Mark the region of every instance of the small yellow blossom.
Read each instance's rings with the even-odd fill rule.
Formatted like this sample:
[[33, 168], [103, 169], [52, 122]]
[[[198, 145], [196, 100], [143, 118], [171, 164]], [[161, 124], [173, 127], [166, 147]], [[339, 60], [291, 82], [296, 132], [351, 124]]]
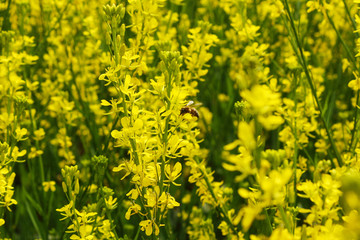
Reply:
[[73, 205], [73, 201], [70, 201], [70, 203], [59, 209], [56, 209], [56, 211], [60, 212], [60, 214], [64, 216], [61, 220], [60, 218], [61, 221], [66, 219], [69, 218], [74, 215], [73, 208], [72, 210]]
[[148, 237], [149, 236], [153, 233], [154, 230], [154, 234], [157, 235], [159, 234], [159, 228], [153, 221], [149, 220], [144, 220], [139, 223], [139, 224], [141, 228], [142, 231], [145, 231], [145, 233]]
[[28, 158], [31, 159], [35, 158], [43, 154], [43, 151], [42, 150], [38, 150], [34, 147], [31, 147], [30, 151], [28, 155]]
[[112, 198], [114, 197], [110, 196], [106, 199], [105, 198], [105, 203], [107, 208], [111, 210], [115, 209], [117, 206], [117, 202], [116, 204], [117, 198]]
[[46, 181], [48, 182], [43, 182], [42, 184], [45, 192], [48, 192], [50, 190], [51, 192], [55, 192], [56, 188], [55, 185], [56, 185], [55, 181]]
[[357, 72], [353, 72], [353, 74], [355, 78], [356, 79], [352, 80], [348, 83], [348, 87], [355, 91], [358, 91], [360, 88], [360, 80], [356, 73]]

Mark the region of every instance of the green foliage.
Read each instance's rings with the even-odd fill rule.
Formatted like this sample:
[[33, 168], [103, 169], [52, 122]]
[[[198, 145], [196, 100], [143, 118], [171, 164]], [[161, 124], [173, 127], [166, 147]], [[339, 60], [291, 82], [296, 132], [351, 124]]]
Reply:
[[360, 203], [359, 126], [360, 50], [358, 0], [264, 0], [260, 1], [186, 0], [129, 0], [125, 1], [95, 0], [4, 0], [0, 5], [0, 239], [252, 239], [358, 239], [360, 235], [359, 220]]

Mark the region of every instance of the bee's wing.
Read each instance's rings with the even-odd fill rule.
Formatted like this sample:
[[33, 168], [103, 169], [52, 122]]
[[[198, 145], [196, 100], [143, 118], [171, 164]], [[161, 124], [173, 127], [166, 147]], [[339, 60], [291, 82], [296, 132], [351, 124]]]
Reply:
[[194, 104], [194, 101], [190, 100], [187, 104], [186, 106], [190, 106], [190, 105]]

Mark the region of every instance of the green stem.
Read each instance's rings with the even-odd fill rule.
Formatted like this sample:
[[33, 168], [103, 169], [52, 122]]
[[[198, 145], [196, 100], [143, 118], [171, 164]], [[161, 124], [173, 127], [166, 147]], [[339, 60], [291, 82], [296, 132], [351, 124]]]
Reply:
[[163, 155], [161, 161], [161, 174], [159, 188], [160, 186], [160, 194], [162, 194], [163, 190], [163, 183], [165, 176], [165, 171], [166, 157], [167, 141], [168, 137], [169, 117], [166, 118], [164, 133], [163, 136], [163, 140], [164, 150]]
[[285, 212], [283, 207], [282, 206], [278, 206], [278, 208], [280, 212], [282, 218], [286, 228], [290, 234], [291, 232], [292, 234], [291, 227], [291, 226], [287, 216]]
[[9, 0], [8, 3], [7, 7], [4, 14], [3, 19], [4, 19], [2, 25], [1, 30], [4, 31], [9, 30], [11, 29], [9, 13], [10, 13], [10, 10], [11, 0]]
[[[64, 8], [62, 12], [59, 13], [59, 17], [57, 19], [55, 23], [49, 30], [43, 38], [42, 41], [40, 41], [34, 49], [33, 53], [34, 53], [39, 56], [39, 58], [41, 61], [46, 50], [46, 48], [42, 46], [47, 42], [47, 38], [50, 36], [51, 32], [55, 30], [57, 26], [61, 21], [65, 13], [71, 2], [72, 1], [67, 1], [67, 3]], [[41, 5], [42, 6], [42, 0], [40, 3]], [[43, 30], [44, 31], [45, 31], [44, 27]], [[42, 8], [41, 6], [41, 10]], [[40, 64], [40, 61], [39, 62]]]
[[336, 33], [347, 54], [353, 64], [355, 69], [357, 69], [356, 62], [355, 58], [353, 52], [352, 54], [349, 48], [342, 37], [339, 31], [336, 27], [332, 19], [329, 15], [327, 10], [325, 10], [325, 12], [330, 24]]
[[316, 90], [308, 68], [307, 62], [304, 55], [303, 48], [296, 30], [294, 21], [292, 17], [288, 3], [288, 0], [284, 0], [285, 4], [285, 8], [288, 14], [289, 21], [295, 38], [296, 43], [300, 53], [300, 58], [299, 60], [302, 66], [304, 71], [313, 96], [318, 107], [320, 114], [320, 118], [323, 123], [328, 136], [329, 141], [337, 159], [339, 166], [343, 166], [343, 161], [341, 156], [336, 146], [331, 133], [327, 122], [324, 117], [323, 110], [316, 92]]
[[[106, 140], [105, 145], [103, 150], [103, 154], [106, 155], [110, 142], [111, 136], [111, 134], [109, 134]], [[116, 114], [116, 117], [113, 123], [111, 128], [110, 133], [114, 130], [118, 121], [120, 117], [120, 114]]]
[[[298, 150], [297, 141], [294, 141], [294, 151], [293, 162], [294, 180], [294, 207], [296, 207], [297, 191], [296, 184], [297, 186], [297, 178], [296, 174], [297, 170], [297, 166]], [[296, 93], [297, 85], [297, 77], [294, 77], [294, 116], [296, 116], [297, 111], [297, 97]], [[297, 136], [297, 124], [296, 117], [294, 119], [294, 130], [295, 128], [294, 135], [294, 139], [298, 139]]]
[[170, 14], [168, 22], [166, 27], [166, 31], [164, 32], [168, 33], [169, 28], [170, 28], [172, 16], [173, 16], [173, 11], [172, 7], [173, 9], [173, 5], [170, 1], [171, 7]]
[[134, 239], [135, 240], [137, 240], [139, 238], [140, 230], [140, 226], [139, 226], [135, 236]]
[[269, 215], [266, 209], [264, 209], [264, 210], [266, 217], [266, 222], [267, 222], [270, 234], [268, 235], [271, 235], [272, 231], [272, 226]]
[[115, 232], [115, 227], [111, 216], [111, 212], [109, 211], [107, 211], [107, 216], [110, 222], [111, 227], [112, 231], [113, 232], [115, 236], [115, 240], [118, 240], [119, 238], [116, 231]]
[[[35, 122], [31, 109], [31, 107], [29, 104], [28, 107], [29, 114], [31, 125], [30, 131], [32, 135], [37, 128], [36, 120]], [[39, 155], [38, 157], [39, 161], [39, 165], [40, 171], [41, 182], [44, 182], [45, 180], [44, 168], [43, 163], [42, 155]], [[30, 92], [27, 86], [27, 79], [28, 79], [25, 73], [26, 72], [24, 68], [23, 72], [23, 76], [25, 81], [24, 87], [26, 94], [26, 95], [30, 95]], [[35, 141], [36, 150], [39, 150], [40, 148], [39, 142], [40, 141], [36, 140]], [[44, 191], [44, 195], [45, 197], [45, 193]]]
[[261, 166], [261, 148], [258, 147], [258, 140], [257, 142], [258, 136], [262, 135], [261, 134], [261, 126], [257, 120], [256, 118], [255, 120], [255, 132], [256, 146], [254, 152], [254, 157], [257, 169], [260, 170]]
[[[237, 231], [235, 227], [232, 223], [228, 215], [228, 214], [225, 209], [224, 206], [218, 205], [217, 204], [216, 209], [219, 211], [230, 228], [235, 236], [237, 233]], [[216, 196], [209, 180], [205, 171], [199, 167], [200, 172], [201, 172], [204, 179], [206, 183], [207, 187], [210, 192], [212, 197], [214, 198], [215, 202], [219, 202]]]
[[134, 158], [136, 166], [137, 165], [139, 165], [139, 158], [137, 153], [136, 140], [132, 138], [131, 137], [130, 142], [131, 146], [133, 150]]
[[114, 51], [115, 59], [115, 63], [118, 64], [119, 64], [119, 56], [118, 52], [117, 39], [116, 35], [117, 31], [117, 27], [118, 23], [116, 22], [116, 18], [113, 17], [112, 20], [111, 24], [112, 30], [112, 40]]
[[[355, 32], [356, 28], [357, 29], [355, 20], [354, 19], [351, 15], [347, 4], [346, 1], [347, 0], [342, 0], [343, 3], [348, 17], [349, 18]], [[355, 35], [356, 33], [356, 37], [360, 37], [357, 35], [359, 35], [356, 31]]]
[[351, 132], [351, 141], [349, 147], [349, 151], [350, 151], [352, 155], [354, 155], [356, 146], [357, 144], [357, 138], [355, 145], [354, 142], [356, 134], [357, 131], [356, 131], [358, 123], [358, 111], [359, 99], [360, 95], [358, 90], [357, 92], [356, 97], [356, 103], [354, 117], [354, 126]]
[[[160, 197], [164, 190], [165, 170], [166, 160], [167, 146], [168, 138], [169, 124], [170, 116], [167, 116], [165, 122], [164, 132], [162, 136], [162, 142], [164, 147], [163, 152], [161, 159], [161, 163], [160, 170], [161, 171], [160, 176], [159, 189], [160, 187]], [[167, 69], [168, 74], [167, 85], [167, 94], [165, 99], [166, 105], [166, 111], [170, 110], [171, 108], [171, 101], [169, 100], [171, 95], [172, 85], [172, 75], [169, 69]], [[156, 216], [156, 223], [159, 227], [160, 225], [160, 220], [161, 222], [160, 216], [163, 214], [158, 210]]]
[[[325, 12], [330, 24], [336, 33], [348, 56], [352, 63], [354, 68], [358, 69], [357, 65], [356, 64], [356, 59], [354, 58], [354, 54], [352, 53], [351, 52], [348, 46], [343, 39], [340, 33], [336, 27], [335, 24], [332, 19], [329, 15], [328, 11], [325, 8]], [[352, 131], [351, 141], [349, 147], [350, 152], [351, 150], [352, 156], [354, 153], [354, 149], [356, 145], [355, 145], [353, 149], [353, 144], [356, 133], [356, 129], [358, 118], [358, 109], [359, 108], [355, 107], [354, 128]], [[354, 29], [355, 31], [356, 29], [356, 24], [354, 20], [351, 16], [349, 9], [345, 0], [343, 0], [343, 3], [345, 7], [346, 12]], [[358, 106], [359, 98], [359, 92], [357, 92], [356, 99], [356, 103]], [[356, 31], [355, 33], [356, 37], [358, 37], [358, 33]]]

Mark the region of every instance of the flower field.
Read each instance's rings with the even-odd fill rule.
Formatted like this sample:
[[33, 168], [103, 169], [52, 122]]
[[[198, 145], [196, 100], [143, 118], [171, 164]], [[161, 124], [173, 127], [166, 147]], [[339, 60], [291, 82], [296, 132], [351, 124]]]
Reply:
[[246, 240], [360, 239], [360, 60], [360, 0], [97, 0], [0, 0], [0, 239], [82, 239], [86, 240], [113, 239], [209, 240], [213, 239]]

